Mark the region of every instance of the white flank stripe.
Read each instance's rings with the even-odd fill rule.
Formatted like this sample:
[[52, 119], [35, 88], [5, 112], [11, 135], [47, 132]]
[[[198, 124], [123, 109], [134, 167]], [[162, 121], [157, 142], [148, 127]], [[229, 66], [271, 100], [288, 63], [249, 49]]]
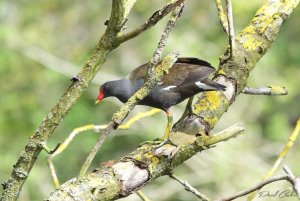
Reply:
[[209, 89], [215, 89], [215, 87], [213, 87], [201, 82], [202, 81], [198, 81], [194, 83], [200, 88], [203, 89], [211, 90]]
[[164, 90], [169, 90], [173, 88], [176, 88], [176, 86], [169, 86], [161, 89]]

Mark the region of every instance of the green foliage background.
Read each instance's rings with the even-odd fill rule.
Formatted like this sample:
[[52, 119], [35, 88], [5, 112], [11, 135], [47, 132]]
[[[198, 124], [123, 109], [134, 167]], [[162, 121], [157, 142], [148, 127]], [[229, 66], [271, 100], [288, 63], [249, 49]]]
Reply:
[[[38, 1], [22, 0], [0, 1], [0, 4], [0, 118], [0, 181], [3, 182], [8, 179], [13, 166], [31, 135], [68, 86], [71, 78], [85, 62], [105, 29], [104, 23], [109, 17], [111, 1], [70, 1], [48, 0]], [[240, 95], [221, 120], [213, 132], [220, 130], [237, 122], [245, 122], [247, 135], [219, 145], [215, 148], [197, 155], [175, 170], [176, 174], [188, 181], [202, 192], [214, 199], [230, 195], [257, 182], [269, 169], [291, 132], [299, 115], [300, 105], [299, 79], [300, 75], [300, 30], [299, 23], [300, 13], [298, 8], [284, 25], [278, 39], [252, 72], [247, 84], [254, 87], [270, 85], [286, 86], [290, 95], [278, 97]], [[117, 100], [107, 99], [96, 107], [94, 101], [98, 93], [99, 84], [111, 79], [113, 76], [122, 77], [139, 65], [149, 61], [156, 46], [166, 21], [166, 18], [156, 26], [142, 35], [122, 45], [111, 54], [95, 81], [82, 96], [78, 102], [58, 128], [47, 144], [54, 148], [59, 141], [63, 141], [74, 128], [87, 124], [105, 124], [110, 120], [111, 116], [121, 105]], [[181, 56], [194, 56], [209, 61], [217, 68], [219, 56], [226, 50], [227, 38], [219, 23], [214, 1], [198, 1], [192, 0], [187, 2], [183, 15], [169, 39], [165, 54], [179, 50]], [[162, 136], [166, 122], [165, 114], [161, 113], [135, 123], [130, 130], [114, 132], [113, 136], [107, 140], [94, 161], [93, 167], [99, 166], [102, 162], [119, 158], [137, 147], [140, 142]], [[55, 163], [59, 178], [63, 182], [77, 175], [81, 165], [99, 134], [88, 132], [75, 138], [70, 147], [55, 159]], [[45, 158], [47, 154], [43, 152], [34, 167], [22, 191], [20, 200], [40, 200], [53, 191], [53, 187]], [[180, 185], [168, 178], [161, 178], [144, 188], [145, 193], [154, 200], [197, 200], [193, 195], [184, 191]], [[242, 30], [252, 18], [263, 1], [253, 0], [251, 1], [233, 1], [234, 18], [236, 34]], [[127, 25], [129, 31], [142, 23], [156, 10], [162, 7], [167, 1], [143, 1], [139, 0], [130, 15]], [[300, 175], [299, 154], [299, 139], [285, 161], [296, 174]], [[265, 188], [271, 191], [287, 189], [287, 185], [277, 183]], [[184, 109], [184, 103], [171, 109], [175, 114], [175, 119], [179, 118]], [[130, 116], [150, 108], [139, 106], [134, 109]], [[139, 200], [135, 194], [123, 200]], [[109, 76], [102, 76], [101, 72], [106, 72]], [[72, 68], [65, 63], [77, 66]], [[286, 199], [294, 200], [294, 197]]]

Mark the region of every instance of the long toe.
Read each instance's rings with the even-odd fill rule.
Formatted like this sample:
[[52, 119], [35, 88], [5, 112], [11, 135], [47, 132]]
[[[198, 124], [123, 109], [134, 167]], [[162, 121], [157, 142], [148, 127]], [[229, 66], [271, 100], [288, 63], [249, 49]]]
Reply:
[[178, 146], [169, 139], [166, 140], [164, 140], [156, 147], [154, 148], [157, 149], [167, 144], [169, 144], [176, 147]]
[[156, 139], [152, 141], [148, 141], [142, 142], [142, 143], [137, 146], [140, 147], [147, 144], [148, 145], [159, 145], [163, 142], [162, 141], [161, 139]]

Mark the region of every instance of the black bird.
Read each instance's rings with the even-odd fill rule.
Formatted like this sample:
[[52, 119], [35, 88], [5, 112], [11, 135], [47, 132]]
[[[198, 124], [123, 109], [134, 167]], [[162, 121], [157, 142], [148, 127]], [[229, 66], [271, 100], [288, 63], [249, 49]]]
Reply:
[[[225, 90], [225, 86], [219, 84], [208, 78], [208, 76], [216, 70], [212, 67], [210, 63], [196, 58], [178, 58], [176, 62], [170, 69], [168, 74], [164, 75], [160, 83], [158, 83], [146, 97], [137, 104], [140, 105], [146, 105], [152, 107], [161, 109], [167, 113], [168, 123], [164, 134], [162, 143], [159, 145], [161, 146], [167, 143], [173, 144], [169, 139], [169, 134], [172, 124], [173, 117], [169, 110], [170, 107], [179, 103], [190, 97], [191, 97], [200, 92], [206, 91]], [[124, 103], [136, 92], [142, 87], [146, 79], [146, 74], [149, 63], [146, 63], [133, 70], [129, 75], [124, 78], [119, 80], [106, 82], [100, 87], [99, 94], [96, 101], [96, 104], [106, 97], [114, 96]]]

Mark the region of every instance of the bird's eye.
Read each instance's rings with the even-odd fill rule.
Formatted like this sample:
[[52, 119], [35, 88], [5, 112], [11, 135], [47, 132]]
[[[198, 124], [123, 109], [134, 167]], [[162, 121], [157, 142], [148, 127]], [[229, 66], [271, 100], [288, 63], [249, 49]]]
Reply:
[[110, 88], [108, 87], [110, 86], [106, 85], [104, 86], [105, 90], [108, 90]]

